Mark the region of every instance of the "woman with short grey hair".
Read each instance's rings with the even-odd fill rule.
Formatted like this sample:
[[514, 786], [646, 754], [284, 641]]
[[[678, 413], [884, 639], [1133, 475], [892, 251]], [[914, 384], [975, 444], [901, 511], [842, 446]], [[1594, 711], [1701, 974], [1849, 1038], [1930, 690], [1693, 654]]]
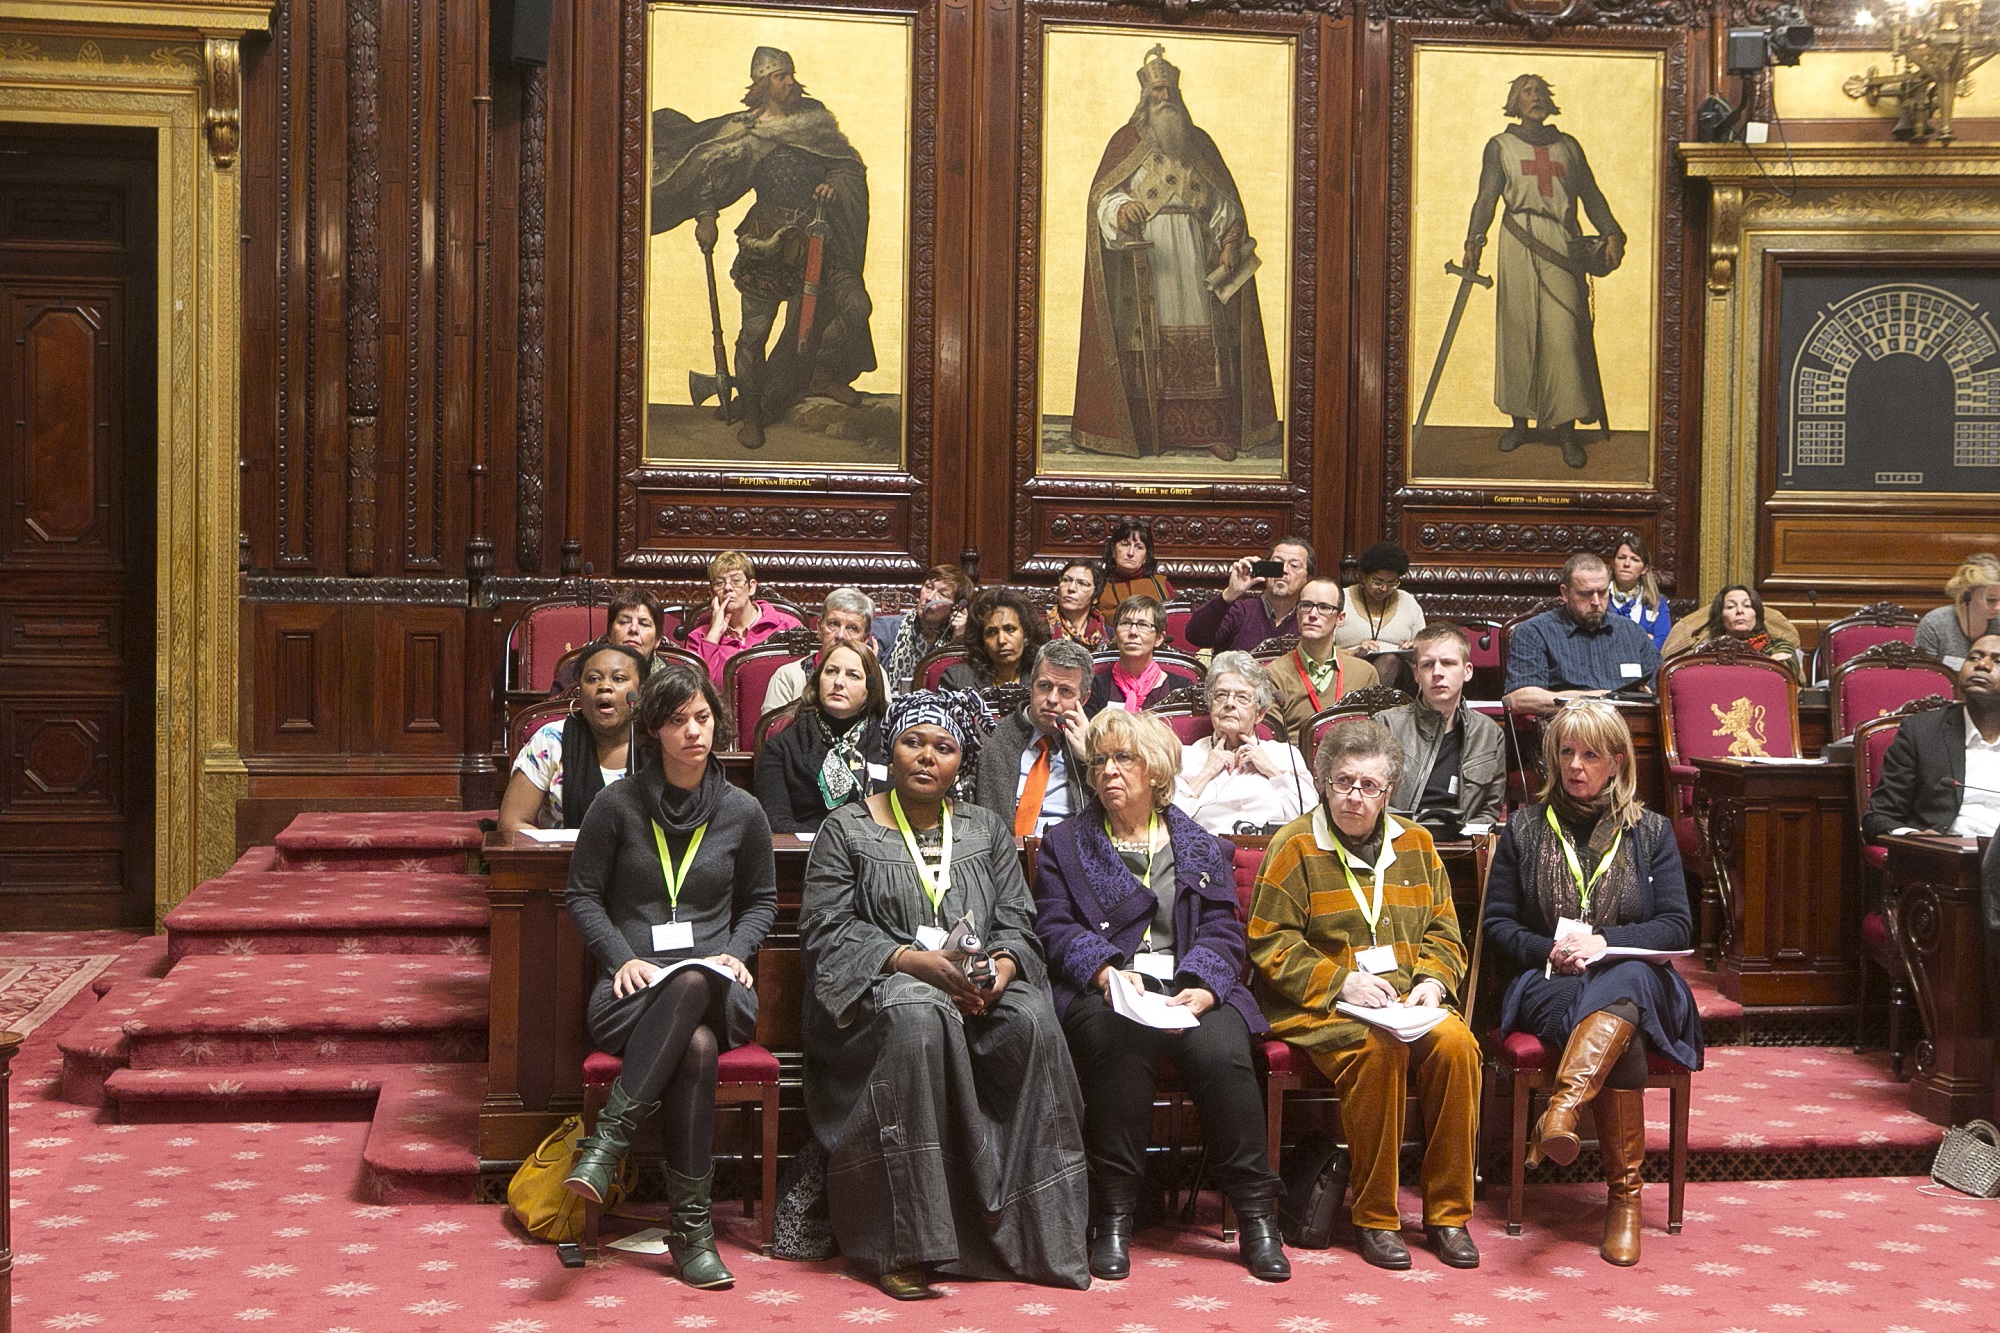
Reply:
[[1277, 691], [1261, 664], [1248, 653], [1229, 649], [1215, 654], [1201, 690], [1211, 726], [1210, 734], [1185, 745], [1173, 803], [1211, 834], [1271, 833], [1299, 816], [1309, 803], [1312, 782], [1304, 756], [1292, 745], [1255, 736], [1260, 719], [1276, 703]]

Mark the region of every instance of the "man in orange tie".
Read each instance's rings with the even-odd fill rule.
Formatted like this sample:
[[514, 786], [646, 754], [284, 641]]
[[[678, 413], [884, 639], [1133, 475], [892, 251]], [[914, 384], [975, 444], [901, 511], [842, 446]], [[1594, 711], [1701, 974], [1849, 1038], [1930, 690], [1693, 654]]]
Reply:
[[1017, 836], [1039, 835], [1047, 826], [1083, 808], [1085, 797], [1082, 764], [1085, 705], [1092, 668], [1092, 655], [1077, 642], [1065, 639], [1048, 642], [1038, 652], [1030, 678], [1028, 702], [1002, 721], [980, 750], [973, 801], [1012, 821]]

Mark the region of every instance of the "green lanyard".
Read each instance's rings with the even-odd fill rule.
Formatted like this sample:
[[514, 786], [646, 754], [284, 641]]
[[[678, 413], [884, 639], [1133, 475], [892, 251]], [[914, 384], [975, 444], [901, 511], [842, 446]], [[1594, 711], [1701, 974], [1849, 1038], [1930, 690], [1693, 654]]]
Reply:
[[1394, 852], [1385, 814], [1383, 832], [1383, 851], [1374, 868], [1374, 890], [1372, 904], [1363, 897], [1360, 885], [1352, 871], [1346, 849], [1336, 845], [1337, 858], [1351, 893], [1369, 928], [1371, 948], [1378, 943], [1377, 928], [1382, 909], [1384, 894], [1384, 877], [1387, 866], [1393, 862]]
[[897, 793], [891, 790], [889, 803], [899, 831], [912, 859], [920, 885], [933, 909], [934, 921], [942, 925], [941, 904], [950, 887], [953, 835], [951, 810], [948, 802], [944, 804], [941, 815], [942, 833], [941, 864], [935, 877], [930, 872], [921, 853], [912, 830], [903, 812]]
[[696, 828], [678, 868], [673, 865], [661, 826], [656, 822], [652, 824], [670, 904], [670, 922], [677, 920], [677, 902], [705, 833], [706, 822]]
[[1613, 841], [1593, 872], [1587, 879], [1572, 842], [1562, 829], [1552, 805], [1546, 808], [1547, 821], [1563, 849], [1569, 866], [1579, 888], [1580, 900], [1579, 912], [1587, 920], [1590, 905], [1595, 889], [1607, 872], [1622, 843], [1622, 828], [1615, 834]]
[[[1157, 811], [1149, 814], [1147, 832], [1147, 848], [1149, 863], [1149, 881], [1150, 879], [1150, 859], [1153, 853], [1157, 835], [1158, 821]], [[1140, 945], [1141, 951], [1150, 951], [1152, 947], [1152, 934], [1150, 924], [1144, 932]], [[1114, 841], [1108, 817], [1104, 820], [1104, 828], [1108, 839]], [[1150, 888], [1150, 881], [1142, 883], [1141, 887]]]

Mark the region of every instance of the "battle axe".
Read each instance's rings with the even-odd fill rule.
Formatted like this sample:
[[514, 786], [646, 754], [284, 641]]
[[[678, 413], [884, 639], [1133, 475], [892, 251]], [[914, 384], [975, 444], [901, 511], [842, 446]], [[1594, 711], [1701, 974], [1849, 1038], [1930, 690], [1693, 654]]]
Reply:
[[1412, 446], [1419, 441], [1472, 287], [1476, 285], [1488, 288], [1493, 287], [1493, 279], [1480, 274], [1475, 268], [1468, 269], [1447, 261], [1444, 266], [1445, 273], [1460, 280], [1438, 353], [1412, 431]]

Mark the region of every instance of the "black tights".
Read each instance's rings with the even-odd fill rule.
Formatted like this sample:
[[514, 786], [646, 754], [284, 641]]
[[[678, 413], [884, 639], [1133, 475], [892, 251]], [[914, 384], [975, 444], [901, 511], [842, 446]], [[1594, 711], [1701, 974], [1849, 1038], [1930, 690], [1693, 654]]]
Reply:
[[663, 1143], [666, 1162], [681, 1175], [698, 1178], [707, 1175], [711, 1167], [718, 1043], [713, 1030], [704, 1020], [728, 984], [725, 979], [705, 969], [689, 967], [662, 984], [653, 995], [625, 1045], [623, 1069], [619, 1077], [628, 1095], [640, 1103], [663, 1102]]
[[1633, 1025], [1634, 1032], [1626, 1047], [1607, 1073], [1603, 1086], [1623, 1090], [1644, 1090], [1647, 1082], [1647, 1047], [1643, 1031], [1639, 1026], [1640, 1014], [1635, 1004], [1629, 1000], [1620, 1000], [1606, 1007], [1604, 1011]]

